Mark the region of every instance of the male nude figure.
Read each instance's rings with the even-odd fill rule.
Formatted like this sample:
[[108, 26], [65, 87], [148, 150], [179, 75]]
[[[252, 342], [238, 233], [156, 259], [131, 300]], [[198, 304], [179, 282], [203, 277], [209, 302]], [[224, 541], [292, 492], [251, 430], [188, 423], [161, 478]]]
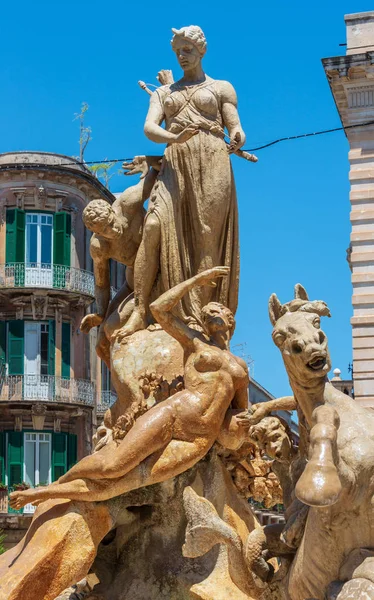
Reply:
[[[88, 333], [92, 327], [101, 325], [106, 319], [105, 327], [100, 328], [97, 350], [99, 356], [109, 365], [109, 344], [107, 338], [115, 329], [119, 329], [126, 321], [133, 307], [133, 302], [126, 304], [126, 310], [116, 310], [131, 294], [133, 290], [133, 269], [138, 249], [142, 239], [144, 218], [146, 213], [143, 206], [144, 202], [149, 198], [159, 170], [161, 157], [152, 157], [138, 156], [130, 163], [124, 163], [123, 167], [129, 171], [125, 175], [142, 174], [139, 183], [126, 189], [111, 206], [108, 202], [100, 199], [91, 201], [83, 211], [83, 219], [85, 226], [93, 232], [90, 243], [90, 251], [94, 266], [95, 286], [95, 295], [97, 307], [97, 312], [85, 316], [81, 323], [81, 329], [84, 333]], [[115, 260], [126, 266], [126, 281], [111, 303], [110, 300], [110, 259]], [[109, 315], [113, 315], [110, 324], [108, 321]]]

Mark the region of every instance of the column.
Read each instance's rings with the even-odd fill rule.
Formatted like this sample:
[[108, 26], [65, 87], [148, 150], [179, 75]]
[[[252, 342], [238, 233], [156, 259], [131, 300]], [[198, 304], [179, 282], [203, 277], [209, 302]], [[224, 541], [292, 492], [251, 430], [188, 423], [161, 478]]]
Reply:
[[[363, 128], [354, 129], [349, 135], [350, 149], [349, 155], [351, 192], [350, 190], [351, 211], [350, 216], [352, 228], [351, 235], [351, 244], [352, 282], [353, 292], [352, 296], [353, 316], [351, 320], [352, 326], [353, 352], [353, 371], [355, 398], [362, 404], [368, 406], [374, 406], [374, 126], [367, 126]], [[361, 110], [363, 122], [370, 120], [367, 110]], [[371, 111], [371, 117], [374, 121], [374, 105]]]

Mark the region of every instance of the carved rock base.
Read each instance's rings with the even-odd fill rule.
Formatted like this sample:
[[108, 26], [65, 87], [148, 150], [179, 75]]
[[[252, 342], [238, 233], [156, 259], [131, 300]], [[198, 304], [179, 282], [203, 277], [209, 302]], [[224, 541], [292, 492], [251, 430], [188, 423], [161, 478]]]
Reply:
[[61, 500], [50, 500], [42, 504], [37, 510], [27, 534], [19, 544], [0, 557], [0, 600], [54, 600], [60, 592], [86, 575], [94, 559], [98, 545], [113, 524], [107, 505], [102, 503], [76, 502]]
[[209, 455], [194, 468], [171, 481], [132, 493], [113, 500], [112, 513], [117, 512], [117, 526], [115, 532], [111, 532], [99, 547], [98, 554], [92, 568], [101, 583], [95, 587], [89, 600], [98, 597], [103, 600], [262, 600], [268, 598], [266, 585], [250, 576], [245, 581], [241, 578], [243, 565], [231, 555], [227, 544], [217, 544], [203, 556], [193, 559], [184, 557], [182, 552], [187, 524], [183, 503], [183, 492], [189, 484], [196, 493], [208, 499], [214, 506], [221, 519], [235, 529], [244, 543], [248, 535], [258, 524], [249, 504], [239, 497], [228, 473], [213, 450]]

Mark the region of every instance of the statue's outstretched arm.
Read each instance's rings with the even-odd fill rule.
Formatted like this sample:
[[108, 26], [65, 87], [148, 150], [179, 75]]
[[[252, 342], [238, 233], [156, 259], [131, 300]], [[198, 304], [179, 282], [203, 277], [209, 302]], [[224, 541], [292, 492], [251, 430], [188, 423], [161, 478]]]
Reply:
[[175, 286], [163, 294], [150, 305], [150, 309], [157, 322], [162, 326], [164, 330], [181, 343], [183, 347], [192, 347], [192, 341], [199, 333], [195, 330], [190, 328], [171, 312], [172, 310], [188, 291], [198, 286], [208, 285], [212, 285], [213, 280], [219, 277], [224, 277], [228, 275], [229, 271], [229, 267], [216, 267], [207, 270]]
[[110, 300], [110, 270], [109, 259], [103, 256], [98, 252], [90, 252], [93, 259], [95, 283], [95, 295], [98, 313], [104, 319]]
[[116, 202], [123, 203], [127, 213], [135, 211], [150, 197], [151, 193], [161, 167], [162, 156], [151, 156], [141, 155], [135, 157], [129, 162], [124, 162], [122, 166], [125, 176], [131, 176], [136, 174], [140, 174], [140, 179], [137, 184], [128, 188], [121, 194]]
[[90, 250], [91, 256], [93, 260], [95, 285], [95, 296], [97, 308], [97, 313], [89, 314], [83, 318], [80, 327], [81, 331], [85, 333], [89, 333], [90, 329], [101, 324], [103, 321], [106, 315], [110, 300], [110, 273], [109, 260], [104, 254], [103, 249], [100, 244], [95, 235], [91, 237]]
[[251, 406], [252, 414], [250, 418], [253, 425], [258, 423], [264, 418], [268, 416], [271, 412], [284, 410], [289, 411], [296, 410], [297, 404], [294, 396], [286, 396], [265, 402], [256, 404]]
[[[129, 220], [137, 211], [142, 210], [143, 204], [150, 196], [158, 175], [157, 171], [152, 168], [143, 177], [141, 176], [140, 181], [133, 186], [127, 188], [120, 194], [115, 203], [115, 205], [120, 207], [120, 208], [126, 215]], [[134, 174], [129, 172], [124, 175]], [[131, 228], [131, 220], [128, 226]], [[129, 165], [133, 163], [125, 163]], [[135, 173], [140, 171], [134, 171]]]

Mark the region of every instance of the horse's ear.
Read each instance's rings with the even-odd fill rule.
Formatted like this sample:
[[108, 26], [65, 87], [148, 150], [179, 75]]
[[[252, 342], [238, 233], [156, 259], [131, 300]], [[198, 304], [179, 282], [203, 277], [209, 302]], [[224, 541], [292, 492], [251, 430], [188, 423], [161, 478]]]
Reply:
[[309, 300], [308, 295], [305, 289], [300, 283], [296, 284], [294, 289], [295, 295], [295, 299], [305, 300], [305, 301]]
[[279, 318], [282, 316], [282, 305], [279, 300], [276, 294], [274, 292], [270, 297], [268, 306], [269, 310], [269, 317], [272, 324], [274, 326]]

